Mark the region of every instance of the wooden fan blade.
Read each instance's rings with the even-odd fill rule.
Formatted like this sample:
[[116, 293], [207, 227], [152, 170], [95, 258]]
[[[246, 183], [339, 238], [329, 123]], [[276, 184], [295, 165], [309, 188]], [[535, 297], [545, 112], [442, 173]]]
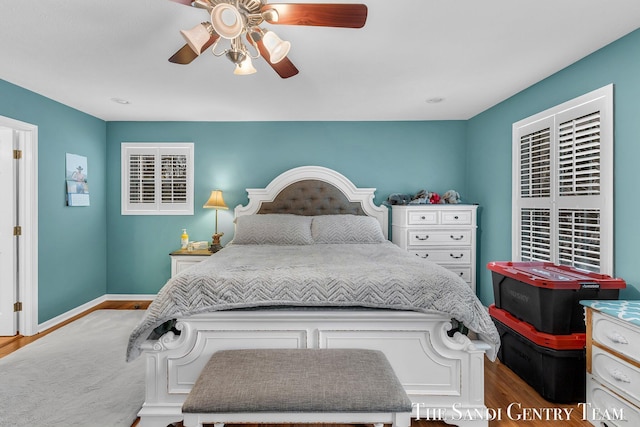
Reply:
[[[255, 42], [260, 53], [260, 54], [265, 60], [276, 72], [280, 77], [284, 79], [292, 77], [299, 73], [299, 71], [291, 61], [286, 57], [279, 62], [274, 64], [270, 60], [270, 56], [268, 51], [264, 45], [262, 39]], [[253, 41], [248, 33], [247, 38], [251, 44]]]
[[169, 0], [180, 4], [191, 6], [193, 1], [194, 0]]
[[[189, 45], [186, 44], [168, 59], [173, 63], [185, 65], [190, 63], [197, 58], [199, 54], [193, 51]], [[209, 40], [203, 47], [201, 53], [203, 52], [211, 46], [218, 40], [219, 36], [216, 34], [211, 36]]]
[[173, 63], [185, 65], [190, 63], [198, 57], [199, 55], [192, 50], [188, 44], [186, 44], [168, 59]]
[[277, 11], [277, 21], [268, 12], [264, 15], [266, 21], [272, 24], [285, 25], [324, 26], [330, 27], [361, 28], [365, 25], [368, 11], [367, 6], [363, 4], [278, 4], [265, 4], [261, 10], [263, 14], [271, 9]]
[[273, 65], [268, 59], [267, 61], [269, 64], [280, 77], [284, 79], [292, 77], [298, 74], [299, 70], [295, 66], [287, 57], [286, 57], [279, 62]]

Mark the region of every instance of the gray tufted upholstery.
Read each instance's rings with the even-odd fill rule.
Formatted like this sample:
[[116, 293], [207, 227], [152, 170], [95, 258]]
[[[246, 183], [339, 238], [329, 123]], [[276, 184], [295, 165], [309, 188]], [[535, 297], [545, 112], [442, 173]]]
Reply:
[[244, 350], [225, 350], [214, 353], [197, 380], [182, 407], [183, 413], [243, 413], [266, 412], [356, 412], [360, 413], [411, 412], [412, 404], [386, 357], [381, 351], [361, 349], [248, 349]]
[[281, 191], [272, 202], [266, 202], [261, 204], [258, 214], [288, 213], [313, 216], [317, 215], [340, 214], [366, 215], [365, 214], [359, 202], [350, 202], [340, 190], [332, 185], [326, 182], [318, 180], [301, 180], [290, 185]]

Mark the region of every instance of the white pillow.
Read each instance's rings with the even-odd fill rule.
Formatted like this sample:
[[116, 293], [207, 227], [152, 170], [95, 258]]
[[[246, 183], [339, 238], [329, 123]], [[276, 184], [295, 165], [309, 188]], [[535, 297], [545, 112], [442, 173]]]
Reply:
[[258, 214], [256, 215], [247, 215], [237, 217], [235, 221], [236, 225], [233, 241], [234, 244], [265, 244], [288, 245], [305, 245], [314, 243], [311, 233], [311, 225], [312, 217], [289, 214]]
[[379, 222], [373, 217], [358, 215], [322, 215], [320, 216], [314, 216], [311, 226], [312, 237], [316, 243], [381, 243], [386, 241]]

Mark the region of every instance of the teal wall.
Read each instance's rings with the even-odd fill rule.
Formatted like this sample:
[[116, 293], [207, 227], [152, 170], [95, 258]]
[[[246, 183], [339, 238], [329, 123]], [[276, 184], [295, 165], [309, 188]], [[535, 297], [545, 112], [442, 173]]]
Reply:
[[[461, 192], [465, 201], [480, 203], [480, 280], [478, 293], [485, 305], [494, 301], [490, 277], [484, 266], [488, 261], [511, 259], [511, 123], [613, 82], [615, 86], [615, 273], [630, 284], [621, 296], [640, 300], [640, 270], [633, 268], [639, 253], [636, 244], [636, 218], [640, 208], [640, 187], [635, 171], [640, 153], [640, 103], [640, 29], [473, 118], [467, 121], [408, 122], [285, 122], [212, 123], [190, 122], [105, 122], [0, 80], [0, 115], [39, 126], [39, 322], [43, 322], [106, 293], [154, 294], [169, 277], [169, 252], [178, 247], [181, 228], [187, 228], [192, 239], [209, 240], [213, 228], [214, 212], [201, 208], [212, 188], [221, 188], [230, 207], [246, 203], [245, 187], [262, 187], [281, 172], [293, 167], [310, 164], [330, 167], [346, 175], [358, 186], [378, 187], [377, 204], [394, 192], [413, 193], [423, 188], [440, 192], [453, 188]], [[120, 216], [120, 142], [195, 142], [195, 214], [191, 216]], [[89, 157], [91, 207], [69, 208], [64, 205], [64, 160], [67, 152]], [[232, 210], [219, 212], [219, 229], [225, 232], [223, 243], [228, 242], [233, 233]]]
[[[38, 231], [39, 319], [41, 323], [106, 293], [106, 239], [106, 126], [105, 122], [4, 81], [0, 80], [0, 115], [38, 126], [38, 207], [39, 227]], [[88, 161], [89, 182], [91, 207], [67, 207], [65, 201], [65, 153], [70, 153], [86, 156]], [[9, 209], [11, 205], [3, 203], [2, 209]]]
[[481, 204], [481, 231], [479, 255], [481, 271], [479, 289], [479, 295], [484, 304], [488, 304], [494, 300], [490, 274], [485, 267], [489, 261], [511, 259], [511, 135], [512, 123], [609, 84], [614, 83], [615, 143], [614, 147], [615, 275], [627, 281], [627, 289], [621, 292], [621, 297], [628, 299], [640, 299], [640, 271], [637, 267], [640, 256], [638, 245], [638, 215], [640, 211], [640, 179], [638, 175], [638, 163], [640, 156], [640, 29], [514, 96], [468, 121], [467, 135], [468, 149], [467, 155], [469, 195]]
[[[108, 244], [108, 293], [155, 293], [170, 276], [169, 252], [178, 248], [182, 228], [187, 228], [191, 240], [210, 240], [214, 225], [214, 211], [201, 208], [213, 188], [223, 189], [226, 204], [231, 208], [248, 201], [245, 189], [249, 187], [263, 187], [279, 174], [293, 167], [308, 165], [326, 166], [343, 173], [357, 185], [377, 188], [376, 203], [381, 203], [393, 192], [414, 193], [423, 188], [441, 193], [453, 188], [465, 195], [465, 121], [445, 121], [441, 122], [254, 122], [223, 123], [163, 122], [110, 122], [107, 126], [107, 161], [109, 166], [107, 210], [109, 235]], [[120, 216], [120, 148], [121, 142], [195, 142], [195, 214], [191, 216]], [[219, 211], [219, 230], [224, 232], [223, 244], [231, 239], [233, 233], [232, 212]]]

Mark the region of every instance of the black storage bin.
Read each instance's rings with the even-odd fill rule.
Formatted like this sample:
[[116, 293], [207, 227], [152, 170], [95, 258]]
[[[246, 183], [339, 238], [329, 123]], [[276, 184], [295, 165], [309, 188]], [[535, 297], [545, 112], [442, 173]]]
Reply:
[[609, 300], [618, 299], [619, 290], [626, 287], [624, 280], [601, 274], [583, 271], [566, 266], [559, 266], [552, 263], [538, 262], [490, 262], [487, 267], [492, 273], [495, 306], [534, 326], [538, 331], [553, 334], [565, 335], [585, 331], [584, 315], [579, 300]]
[[517, 319], [505, 311], [497, 308], [493, 305], [488, 309], [501, 337], [501, 345], [497, 358], [532, 387], [547, 401], [557, 403], [576, 403], [585, 401], [586, 366], [585, 333], [579, 333], [568, 335], [554, 335], [538, 332], [532, 325]]

